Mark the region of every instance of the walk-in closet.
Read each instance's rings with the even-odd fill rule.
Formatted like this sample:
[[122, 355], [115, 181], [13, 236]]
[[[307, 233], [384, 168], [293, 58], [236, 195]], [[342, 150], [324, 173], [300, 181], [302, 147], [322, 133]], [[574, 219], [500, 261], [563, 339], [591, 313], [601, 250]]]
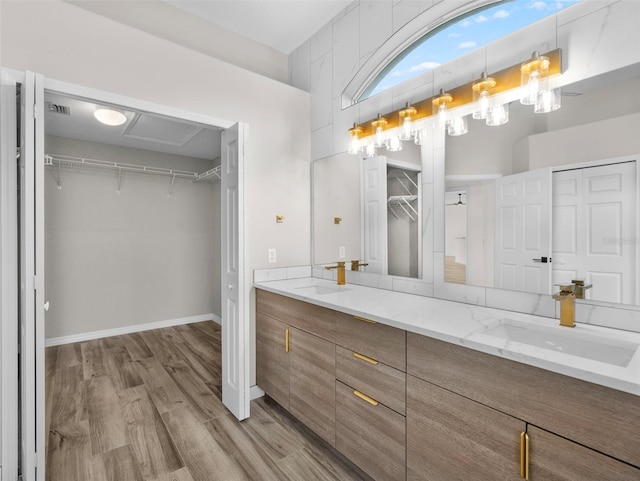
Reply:
[[220, 129], [120, 107], [111, 110], [122, 115], [119, 125], [107, 125], [97, 120], [95, 113], [105, 106], [90, 100], [45, 93], [45, 288], [48, 304], [46, 336], [49, 345], [91, 338], [103, 331], [128, 331], [155, 323], [174, 323], [212, 319], [220, 314], [220, 186], [217, 167], [220, 163]]

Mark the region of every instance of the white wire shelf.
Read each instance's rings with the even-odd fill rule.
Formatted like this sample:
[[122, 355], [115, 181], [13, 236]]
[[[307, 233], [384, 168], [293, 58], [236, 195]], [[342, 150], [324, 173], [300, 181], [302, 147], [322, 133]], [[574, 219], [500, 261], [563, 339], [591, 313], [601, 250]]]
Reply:
[[191, 180], [192, 182], [207, 181], [215, 181], [220, 179], [220, 166], [211, 169], [202, 173], [173, 169], [155, 167], [94, 159], [50, 154], [46, 154], [43, 165], [53, 167], [58, 166], [58, 178], [57, 176], [58, 189], [62, 189], [60, 170], [61, 167], [75, 168], [84, 168], [108, 172], [118, 173], [117, 190], [119, 194], [121, 183], [121, 174], [126, 173], [171, 177], [169, 196], [172, 192], [174, 184], [176, 178]]
[[389, 196], [387, 203], [389, 208], [393, 215], [398, 219], [400, 218], [394, 208], [398, 207], [412, 220], [410, 221], [415, 221], [419, 214], [417, 210], [413, 206], [411, 202], [418, 200], [418, 195], [411, 195], [405, 195]]
[[221, 170], [221, 166], [217, 166], [207, 171], [197, 175], [197, 178], [193, 180], [193, 182], [204, 181], [213, 181], [220, 180], [221, 176], [220, 172]]

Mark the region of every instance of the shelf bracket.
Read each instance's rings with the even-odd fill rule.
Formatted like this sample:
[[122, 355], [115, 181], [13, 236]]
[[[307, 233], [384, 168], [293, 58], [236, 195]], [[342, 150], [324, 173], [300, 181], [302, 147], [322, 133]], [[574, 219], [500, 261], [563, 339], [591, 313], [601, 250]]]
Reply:
[[177, 175], [173, 174], [170, 185], [169, 192], [168, 191], [168, 196], [171, 196], [172, 194], [173, 189], [176, 176]]

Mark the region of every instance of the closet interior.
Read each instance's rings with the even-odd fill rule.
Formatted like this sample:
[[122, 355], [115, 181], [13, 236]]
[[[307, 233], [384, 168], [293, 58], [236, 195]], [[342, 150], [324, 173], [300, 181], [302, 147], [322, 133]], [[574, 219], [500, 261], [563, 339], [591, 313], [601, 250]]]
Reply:
[[[140, 326], [155, 323], [175, 323], [214, 319], [220, 314], [220, 128], [119, 106], [111, 106], [92, 100], [45, 92], [45, 289], [49, 307], [46, 317], [46, 337], [48, 345], [95, 337], [102, 332], [129, 332]], [[120, 114], [120, 125], [108, 125], [96, 120], [96, 110], [110, 108]]]

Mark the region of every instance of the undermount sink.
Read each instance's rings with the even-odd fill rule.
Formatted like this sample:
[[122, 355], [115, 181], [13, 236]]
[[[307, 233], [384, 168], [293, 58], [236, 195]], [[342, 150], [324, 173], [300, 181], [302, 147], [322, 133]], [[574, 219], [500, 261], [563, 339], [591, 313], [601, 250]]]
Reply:
[[302, 286], [295, 289], [303, 295], [322, 295], [335, 293], [347, 291], [351, 289], [349, 289], [342, 286], [329, 286], [313, 284], [314, 285]]
[[510, 342], [518, 343], [567, 354], [622, 367], [626, 367], [629, 363], [638, 349], [639, 344], [618, 339], [614, 339], [594, 334], [561, 327], [556, 328], [517, 321], [504, 319], [499, 324], [477, 334], [494, 337]]

